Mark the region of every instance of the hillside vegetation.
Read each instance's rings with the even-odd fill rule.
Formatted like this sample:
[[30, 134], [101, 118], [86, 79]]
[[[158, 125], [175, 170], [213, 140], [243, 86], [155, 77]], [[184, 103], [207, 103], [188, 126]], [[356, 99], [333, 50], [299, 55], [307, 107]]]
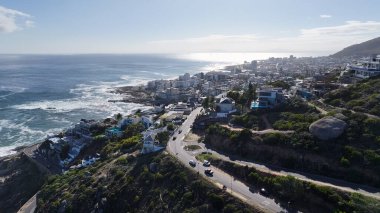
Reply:
[[352, 85], [346, 88], [337, 89], [326, 94], [324, 98], [326, 103], [337, 107], [341, 107], [350, 109], [355, 111], [367, 113], [375, 115], [380, 116], [380, 77], [370, 78], [371, 79], [364, 80], [354, 85]]
[[234, 131], [215, 125], [210, 126], [206, 132], [204, 143], [209, 147], [227, 154], [276, 166], [284, 167], [341, 179], [353, 182], [380, 187], [380, 139], [379, 135], [380, 123], [380, 119], [369, 118], [365, 115], [348, 111], [343, 112], [347, 126], [345, 132], [338, 138], [326, 141], [322, 141], [315, 137], [304, 127], [300, 128], [296, 125], [290, 124], [286, 124], [286, 129], [298, 129], [295, 133], [291, 134], [274, 133], [260, 134], [253, 134], [248, 128], [241, 131]]
[[38, 212], [157, 212], [258, 212], [255, 210], [232, 197], [221, 189], [215, 187], [201, 178], [195, 173], [189, 170], [169, 155], [163, 154], [155, 154], [140, 156], [136, 156], [127, 154], [116, 158], [109, 158], [85, 169], [79, 170], [72, 170], [63, 175], [50, 177], [46, 184], [43, 187], [38, 197]]

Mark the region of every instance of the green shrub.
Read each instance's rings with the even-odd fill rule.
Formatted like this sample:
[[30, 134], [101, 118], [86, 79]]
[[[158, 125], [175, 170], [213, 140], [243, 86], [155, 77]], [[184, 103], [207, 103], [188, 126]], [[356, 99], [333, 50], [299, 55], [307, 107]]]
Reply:
[[210, 193], [208, 196], [208, 198], [210, 202], [215, 209], [220, 211], [221, 210], [222, 210], [224, 206], [224, 202], [223, 198], [213, 193]]
[[350, 165], [350, 161], [344, 157], [341, 157], [340, 162], [341, 165], [345, 167], [349, 167]]

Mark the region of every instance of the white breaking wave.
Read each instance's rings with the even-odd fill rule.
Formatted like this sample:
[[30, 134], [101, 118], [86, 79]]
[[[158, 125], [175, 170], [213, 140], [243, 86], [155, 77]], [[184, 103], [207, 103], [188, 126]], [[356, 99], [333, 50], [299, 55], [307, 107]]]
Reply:
[[[76, 96], [73, 98], [58, 100], [50, 100], [35, 101], [23, 104], [11, 106], [12, 109], [27, 110], [32, 110], [39, 109], [48, 112], [48, 116], [45, 121], [57, 123], [62, 128], [56, 128], [48, 129], [43, 131], [30, 128], [28, 125], [35, 121], [35, 117], [28, 118], [19, 123], [9, 120], [0, 120], [0, 142], [2, 138], [13, 142], [5, 147], [0, 147], [0, 156], [8, 155], [14, 153], [13, 149], [19, 146], [26, 145], [38, 142], [44, 139], [48, 134], [57, 133], [70, 126], [75, 122], [82, 118], [81, 116], [87, 115], [94, 118], [104, 118], [118, 113], [129, 114], [138, 109], [145, 110], [149, 109], [151, 107], [133, 103], [115, 102], [117, 103], [110, 102], [107, 100], [118, 100], [122, 99], [122, 95], [110, 92], [119, 84], [112, 82], [103, 82], [99, 85], [92, 85], [80, 84], [69, 92]], [[71, 120], [65, 119], [67, 118], [71, 116]], [[78, 120], [73, 121], [73, 117]]]
[[23, 92], [28, 88], [20, 87], [4, 86], [0, 86], [0, 91], [6, 91], [14, 93], [19, 93]]
[[154, 78], [149, 78], [133, 77], [128, 75], [125, 75], [121, 76], [121, 79], [129, 82], [127, 83], [125, 82], [119, 85], [120, 86], [129, 86], [142, 85], [146, 84], [150, 81], [156, 79]]
[[25, 123], [31, 122], [34, 118], [31, 118], [21, 123], [16, 123], [12, 121], [8, 120], [0, 120], [0, 125], [2, 133], [0, 136], [0, 138], [6, 138], [13, 141], [12, 144], [2, 147], [0, 147], [0, 157], [3, 156], [15, 153], [14, 148], [21, 146], [31, 144], [31, 141], [36, 142], [43, 140], [48, 135], [53, 133], [57, 133], [63, 129], [55, 128], [44, 131], [32, 129]]
[[[20, 123], [16, 123], [12, 121], [8, 120], [0, 120], [0, 125], [4, 131], [7, 129], [14, 130], [18, 130], [19, 133], [22, 134], [37, 135], [35, 134], [42, 135], [47, 135], [47, 132], [50, 133], [60, 131], [60, 129], [51, 129], [47, 131], [36, 130], [34, 130], [27, 126], [26, 123], [32, 121], [33, 118], [32, 118]], [[17, 142], [19, 142], [18, 140]]]
[[134, 110], [139, 109], [146, 109], [150, 108], [139, 104], [119, 102], [113, 103], [108, 100], [121, 100], [123, 96], [115, 93], [111, 93], [114, 89], [108, 84], [96, 85], [92, 85], [80, 84], [75, 88], [70, 90], [70, 93], [75, 94], [76, 97], [67, 99], [55, 100], [50, 100], [36, 101], [18, 105], [11, 106], [15, 109], [27, 110], [31, 110], [38, 109], [45, 110], [52, 113], [65, 113], [80, 110], [85, 110], [89, 112], [100, 114], [104, 114], [105, 116], [109, 116], [117, 113], [121, 113], [125, 114], [130, 113]]
[[9, 155], [16, 153], [16, 151], [14, 151], [15, 148], [19, 146], [20, 145], [11, 145], [13, 146], [0, 147], [0, 157], [6, 156]]

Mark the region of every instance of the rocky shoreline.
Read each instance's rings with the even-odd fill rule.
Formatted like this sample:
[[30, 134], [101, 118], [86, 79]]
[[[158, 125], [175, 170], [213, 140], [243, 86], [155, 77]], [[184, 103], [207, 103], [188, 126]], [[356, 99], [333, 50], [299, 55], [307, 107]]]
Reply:
[[[45, 141], [29, 145], [19, 146], [11, 150], [17, 152], [6, 156], [0, 157], [0, 206], [5, 208], [10, 212], [17, 212], [28, 199], [37, 193], [48, 176], [52, 174], [58, 174], [62, 172], [62, 168], [57, 157], [57, 153], [51, 153], [45, 143]], [[126, 86], [116, 88], [112, 93], [118, 93], [123, 95], [123, 99], [119, 100], [107, 100], [110, 102], [126, 102], [142, 104], [151, 106], [154, 102], [153, 92], [148, 91], [142, 86]]]
[[125, 102], [142, 104], [147, 105], [152, 105], [155, 101], [154, 97], [154, 93], [145, 89], [145, 87], [141, 86], [125, 86], [123, 87], [118, 87], [112, 92], [117, 93], [123, 95], [123, 99], [117, 100], [107, 100], [110, 102]]

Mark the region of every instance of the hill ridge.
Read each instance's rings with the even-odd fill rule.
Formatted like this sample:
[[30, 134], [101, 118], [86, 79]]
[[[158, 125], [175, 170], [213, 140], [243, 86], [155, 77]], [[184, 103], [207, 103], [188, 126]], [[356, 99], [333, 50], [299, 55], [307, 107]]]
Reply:
[[335, 57], [339, 57], [356, 56], [361, 57], [365, 56], [369, 56], [373, 54], [380, 54], [380, 37], [378, 37], [361, 43], [352, 45], [347, 47], [340, 51], [330, 56]]

